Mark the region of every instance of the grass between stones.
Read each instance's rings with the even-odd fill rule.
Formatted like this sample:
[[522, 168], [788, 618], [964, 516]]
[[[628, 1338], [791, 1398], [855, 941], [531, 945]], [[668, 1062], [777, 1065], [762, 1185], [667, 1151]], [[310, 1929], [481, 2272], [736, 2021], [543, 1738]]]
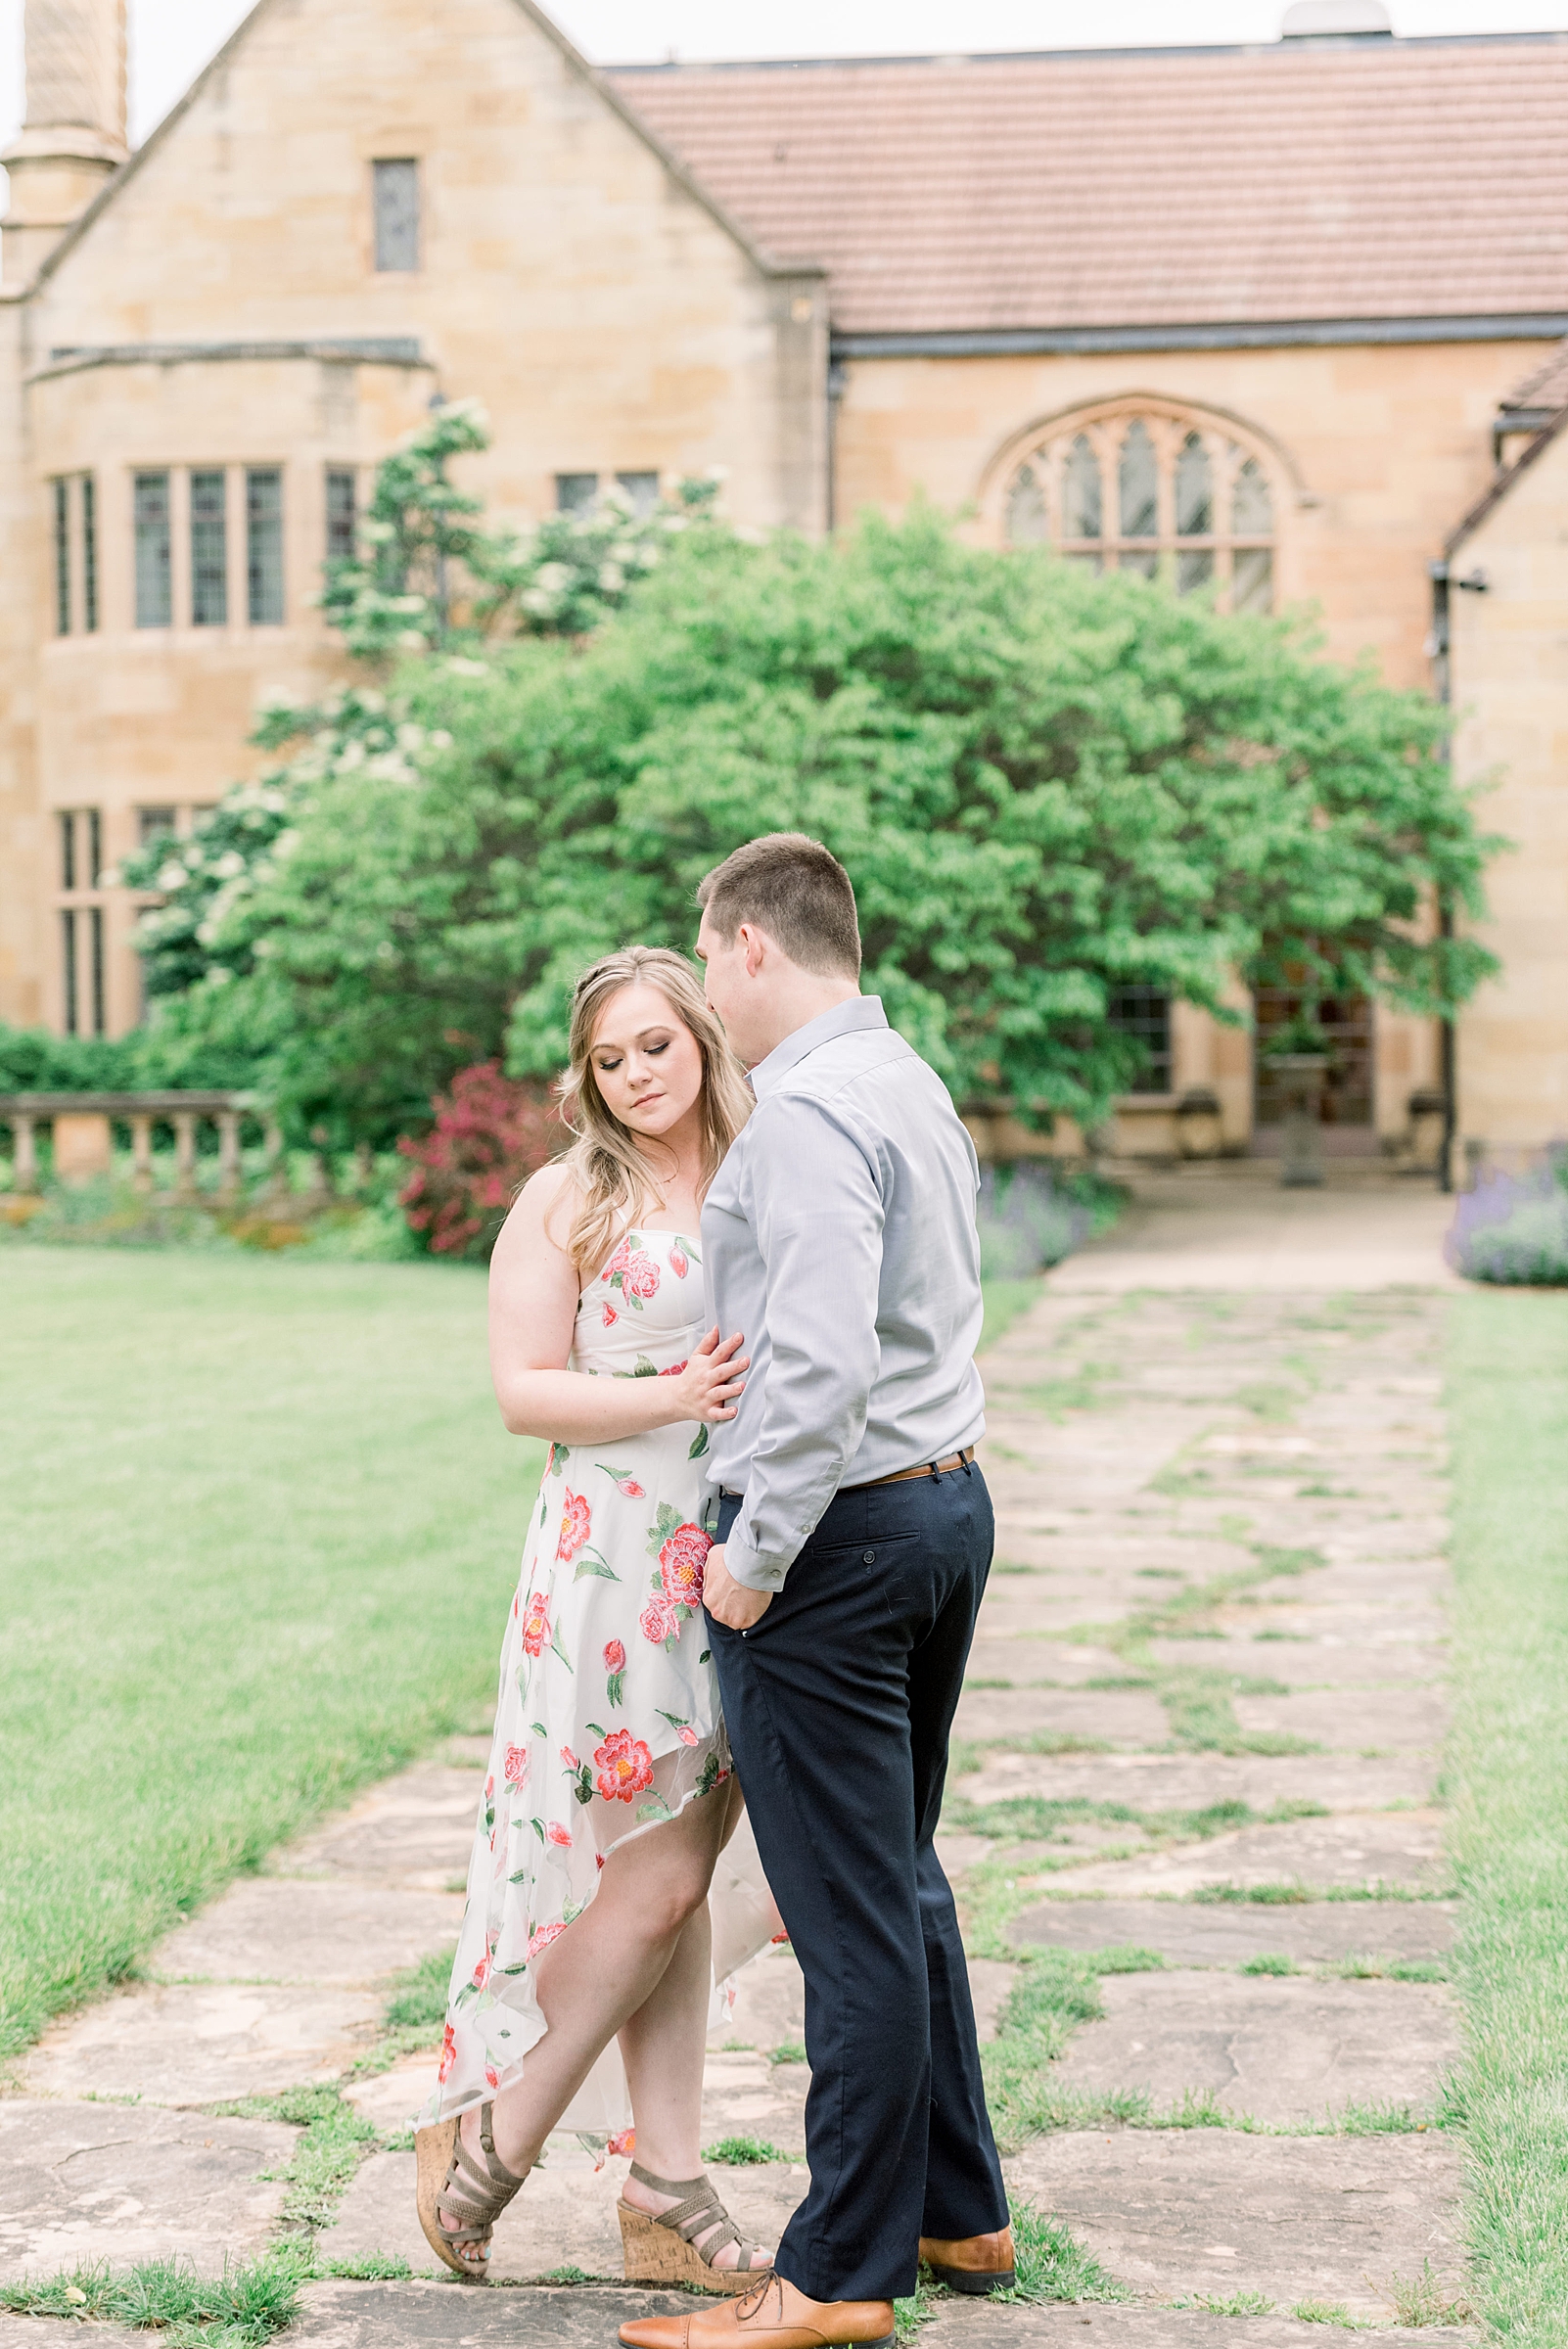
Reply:
[[202, 2280], [186, 2262], [168, 2260], [145, 2262], [113, 2274], [106, 2263], [79, 2267], [51, 2279], [0, 2284], [0, 2310], [17, 2315], [112, 2321], [133, 2328], [156, 2329], [168, 2349], [258, 2349], [293, 2322], [300, 2311], [300, 2288], [310, 2270], [292, 2245], [285, 2244], [213, 2280]]
[[1447, 1376], [1453, 1427], [1456, 1689], [1449, 1762], [1454, 1792], [1451, 1844], [1464, 1900], [1454, 1972], [1467, 2018], [1467, 2050], [1458, 2075], [1469, 2162], [1468, 2233], [1478, 2312], [1493, 2335], [1529, 2349], [1568, 2338], [1568, 1297], [1547, 1293], [1466, 1294], [1453, 1306]]
[[483, 1277], [442, 1265], [355, 1266], [122, 1251], [8, 1250], [0, 1267], [7, 1472], [0, 1486], [0, 1549], [17, 1563], [0, 1588], [0, 2057], [26, 2045], [53, 2014], [129, 1976], [157, 1937], [321, 1813], [427, 1749], [443, 1732], [487, 1725], [495, 1653], [525, 1525], [534, 1450], [504, 1435], [494, 1410], [484, 1357]]

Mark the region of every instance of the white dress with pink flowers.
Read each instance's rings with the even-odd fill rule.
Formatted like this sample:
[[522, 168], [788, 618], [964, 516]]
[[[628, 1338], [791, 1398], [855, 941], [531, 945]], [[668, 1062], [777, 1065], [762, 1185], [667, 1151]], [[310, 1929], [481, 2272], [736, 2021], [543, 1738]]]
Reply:
[[[546, 2027], [533, 1991], [533, 1960], [592, 1900], [606, 1856], [627, 1837], [647, 1833], [729, 1778], [730, 1758], [700, 1600], [710, 1535], [702, 1528], [708, 1429], [688, 1421], [612, 1443], [552, 1447], [534, 1508], [503, 1648], [490, 1763], [470, 1864], [465, 1919], [453, 1968], [439, 2082], [422, 2120], [445, 2118], [510, 2085]], [[570, 1367], [593, 1376], [670, 1376], [682, 1367], [708, 1325], [698, 1242], [673, 1232], [630, 1230], [579, 1301]], [[733, 1845], [715, 1880], [715, 1956], [724, 1973], [767, 1941], [778, 1925], [746, 1836]], [[613, 2042], [562, 2125], [613, 2136], [630, 2116]]]

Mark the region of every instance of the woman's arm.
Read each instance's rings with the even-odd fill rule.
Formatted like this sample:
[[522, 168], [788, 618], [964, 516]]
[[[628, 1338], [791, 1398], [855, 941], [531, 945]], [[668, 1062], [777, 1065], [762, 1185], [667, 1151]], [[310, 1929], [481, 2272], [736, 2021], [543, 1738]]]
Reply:
[[503, 1421], [510, 1432], [573, 1445], [611, 1442], [686, 1420], [720, 1421], [732, 1418], [748, 1361], [734, 1359], [742, 1340], [739, 1333], [720, 1345], [716, 1329], [709, 1333], [680, 1375], [624, 1379], [592, 1376], [568, 1369], [579, 1295], [577, 1272], [557, 1237], [570, 1221], [569, 1176], [561, 1167], [548, 1167], [531, 1177], [509, 1214], [492, 1255], [489, 1283], [489, 1318], [492, 1376]]

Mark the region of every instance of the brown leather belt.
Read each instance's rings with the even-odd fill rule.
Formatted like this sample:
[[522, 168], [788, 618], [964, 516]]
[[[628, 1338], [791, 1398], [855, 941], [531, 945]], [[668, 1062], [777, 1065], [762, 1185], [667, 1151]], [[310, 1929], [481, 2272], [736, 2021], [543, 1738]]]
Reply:
[[971, 1446], [963, 1451], [932, 1462], [905, 1469], [853, 1488], [843, 1488], [844, 1492], [870, 1490], [929, 1475], [951, 1472], [967, 1465], [975, 1456], [975, 1447]]
[[[836, 1497], [841, 1497], [850, 1493], [877, 1489], [899, 1482], [936, 1474], [952, 1472], [969, 1464], [975, 1458], [976, 1447], [970, 1446], [961, 1451], [851, 1488], [841, 1488]], [[744, 1497], [727, 1488], [719, 1488], [720, 1497], [739, 1501]]]

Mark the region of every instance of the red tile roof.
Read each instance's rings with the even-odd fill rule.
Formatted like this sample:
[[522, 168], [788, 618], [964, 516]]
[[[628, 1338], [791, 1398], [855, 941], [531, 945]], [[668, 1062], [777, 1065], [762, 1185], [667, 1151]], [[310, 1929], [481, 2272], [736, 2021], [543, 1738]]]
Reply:
[[941, 59], [614, 69], [609, 78], [655, 131], [776, 258], [826, 263], [839, 332], [873, 333], [1568, 312], [1568, 34]]

